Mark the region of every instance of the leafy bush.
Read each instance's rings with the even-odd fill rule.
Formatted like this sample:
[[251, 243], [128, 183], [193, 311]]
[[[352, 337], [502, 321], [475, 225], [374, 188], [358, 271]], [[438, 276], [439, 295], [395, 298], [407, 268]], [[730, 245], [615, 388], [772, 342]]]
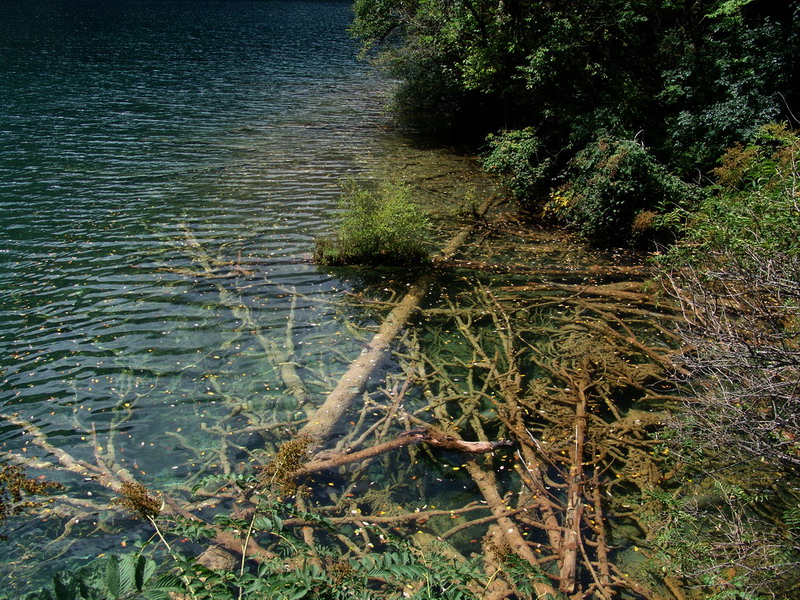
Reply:
[[[653, 155], [673, 173], [685, 179], [707, 173], [723, 150], [738, 141], [749, 143], [759, 125], [780, 118], [792, 118], [800, 99], [800, 1], [777, 2], [746, 0], [700, 0], [690, 3], [656, 0], [633, 2], [454, 2], [447, 0], [355, 0], [353, 33], [370, 53], [375, 53], [400, 84], [396, 87], [400, 113], [423, 129], [469, 141], [489, 131], [518, 130], [491, 136], [487, 167], [505, 177], [516, 197], [524, 203], [537, 199], [540, 184], [555, 172], [560, 172], [578, 151], [607, 130], [625, 139], [640, 134]], [[616, 241], [627, 238], [632, 215], [599, 197], [585, 202], [579, 192], [576, 219], [586, 234], [598, 238], [611, 231]], [[539, 140], [549, 150], [549, 158], [541, 161]], [[650, 210], [659, 201], [638, 201]]]
[[529, 205], [535, 202], [545, 186], [549, 178], [552, 162], [550, 158], [540, 156], [542, 143], [531, 128], [520, 130], [506, 131], [500, 134], [491, 134], [486, 138], [490, 148], [489, 153], [484, 157], [483, 164], [487, 171], [500, 174], [516, 199], [524, 205]]
[[[696, 52], [688, 52], [676, 56], [677, 62], [663, 74], [665, 86], [660, 98], [664, 103], [665, 139], [659, 144], [664, 158], [668, 157], [672, 166], [684, 173], [708, 169], [725, 149], [738, 141], [750, 141], [758, 127], [786, 114], [781, 96], [793, 88], [791, 81], [798, 50], [798, 36], [789, 32], [796, 27], [800, 12], [794, 7], [794, 16], [782, 15], [786, 22], [782, 24], [767, 8], [761, 16], [757, 7], [750, 7], [740, 14], [739, 7], [726, 9], [739, 3], [723, 2], [707, 21], [708, 31], [699, 39]], [[760, 3], [765, 9], [769, 3]]]
[[576, 155], [569, 166], [570, 182], [561, 189], [559, 215], [576, 225], [581, 234], [593, 242], [614, 243], [633, 241], [642, 234], [642, 225], [652, 220], [651, 212], [668, 210], [701, 199], [700, 190], [671, 175], [664, 166], [656, 162], [641, 145], [634, 141], [601, 136], [597, 141], [589, 145]]
[[[219, 514], [215, 524], [235, 536], [247, 530], [270, 532], [279, 540], [278, 552], [270, 557], [246, 564], [233, 560], [232, 566], [206, 567], [196, 558], [187, 558], [172, 552], [172, 559], [159, 564], [142, 553], [99, 558], [82, 568], [56, 574], [52, 586], [25, 596], [24, 600], [168, 600], [173, 597], [191, 600], [370, 600], [378, 598], [414, 598], [418, 600], [474, 600], [478, 598], [473, 588], [481, 589], [483, 573], [476, 560], [460, 562], [434, 549], [422, 550], [378, 527], [369, 528], [383, 543], [380, 555], [350, 556], [320, 547], [311, 548], [284, 526], [282, 517], [297, 516], [334, 532], [331, 521], [312, 513], [294, 513], [284, 503], [271, 501], [259, 505], [260, 512], [251, 521], [235, 519], [225, 514]], [[173, 527], [162, 519], [156, 526], [165, 530], [161, 534], [180, 538], [188, 532], [181, 526]]]
[[353, 182], [347, 182], [342, 196], [338, 227], [334, 239], [318, 239], [314, 260], [325, 265], [358, 264], [408, 265], [426, 262], [430, 259], [428, 243], [431, 237], [430, 221], [425, 213], [411, 200], [409, 187], [398, 183], [385, 183], [376, 191], [360, 187]]
[[60, 572], [54, 576], [52, 589], [44, 589], [25, 596], [25, 600], [132, 600], [137, 597], [146, 600], [169, 600], [184, 591], [179, 577], [169, 572], [157, 574], [157, 565], [153, 560], [138, 553], [97, 559], [88, 565], [75, 570]]

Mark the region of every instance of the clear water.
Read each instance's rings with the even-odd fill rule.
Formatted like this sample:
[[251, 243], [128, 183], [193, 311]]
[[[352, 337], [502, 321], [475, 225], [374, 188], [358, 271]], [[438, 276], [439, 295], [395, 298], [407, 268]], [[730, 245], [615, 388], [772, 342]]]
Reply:
[[[212, 284], [188, 273], [195, 268], [186, 249], [187, 230], [218, 260], [237, 262], [253, 274], [247, 303], [265, 316], [264, 329], [283, 322], [289, 306], [284, 288], [295, 287], [299, 293], [323, 294], [337, 282], [297, 259], [312, 248], [314, 236], [326, 228], [343, 177], [364, 173], [364, 157], [375, 151], [382, 115], [376, 76], [355, 59], [355, 49], [345, 31], [350, 15], [348, 2], [78, 2], [8, 2], [1, 18], [2, 86], [0, 90], [0, 258], [2, 401], [5, 410], [22, 411], [52, 436], [74, 436], [49, 414], [76, 403], [101, 413], [115, 393], [110, 386], [121, 369], [151, 377], [163, 395], [166, 381], [226, 364], [205, 354], [228, 339], [236, 323], [227, 311], [217, 311], [218, 291]], [[14, 432], [6, 430], [3, 441], [13, 444]]]
[[[53, 444], [91, 461], [91, 428], [101, 438], [126, 408], [116, 441], [118, 462], [152, 484], [188, 475], [207, 442], [201, 427], [231, 412], [231, 402], [246, 402], [277, 419], [291, 416], [274, 366], [266, 359], [254, 333], [282, 340], [291, 314], [298, 366], [322, 388], [357, 348], [333, 318], [339, 309], [321, 301], [335, 298], [348, 284], [304, 261], [316, 235], [327, 230], [344, 177], [365, 177], [388, 151], [384, 104], [387, 83], [356, 57], [357, 49], [345, 30], [352, 16], [349, 1], [262, 1], [11, 0], [0, 11], [0, 412], [17, 415], [39, 427]], [[41, 456], [18, 427], [0, 422], [0, 450]], [[57, 551], [48, 545], [61, 528], [17, 523], [13, 539], [40, 537], [44, 557]], [[258, 330], [247, 329], [221, 299], [221, 288], [231, 294], [229, 303], [245, 306]], [[196, 240], [213, 260], [213, 278], [192, 260], [191, 240]], [[64, 557], [96, 553], [99, 547], [78, 542]], [[24, 562], [26, 552], [11, 539], [2, 551]], [[86, 498], [93, 488], [83, 489], [66, 477], [72, 495]], [[324, 363], [330, 367], [323, 375], [312, 370]]]

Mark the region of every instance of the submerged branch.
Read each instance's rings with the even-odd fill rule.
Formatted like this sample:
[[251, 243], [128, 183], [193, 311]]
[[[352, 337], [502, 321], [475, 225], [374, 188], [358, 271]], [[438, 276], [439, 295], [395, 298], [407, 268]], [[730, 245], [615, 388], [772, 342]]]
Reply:
[[[332, 432], [355, 401], [363, 392], [371, 375], [380, 363], [391, 342], [395, 339], [417, 308], [437, 277], [431, 272], [419, 278], [409, 289], [406, 295], [392, 310], [381, 325], [378, 331], [367, 344], [358, 358], [352, 362], [333, 390], [319, 407], [306, 425], [300, 431], [300, 435], [311, 437], [321, 443], [331, 436]], [[446, 259], [452, 256], [465, 241], [474, 228], [474, 224], [470, 224], [459, 231], [445, 246], [440, 253], [440, 259]], [[485, 214], [496, 200], [493, 196], [484, 201], [479, 210], [479, 214]]]

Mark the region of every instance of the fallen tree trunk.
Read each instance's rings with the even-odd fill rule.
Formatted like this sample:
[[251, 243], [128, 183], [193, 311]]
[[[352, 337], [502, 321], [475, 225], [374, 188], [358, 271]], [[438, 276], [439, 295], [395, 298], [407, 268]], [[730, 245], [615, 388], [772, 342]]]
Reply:
[[[576, 399], [574, 432], [575, 442], [571, 451], [570, 464], [568, 475], [567, 502], [565, 513], [564, 532], [560, 573], [560, 583], [559, 590], [568, 593], [575, 592], [577, 581], [577, 571], [578, 551], [581, 544], [581, 530], [583, 506], [583, 454], [584, 440], [586, 433], [586, 411], [587, 405], [586, 390], [589, 385], [588, 380], [573, 380], [572, 386], [575, 390]], [[588, 366], [588, 359], [584, 364], [583, 370], [584, 374]]]
[[[516, 523], [507, 516], [506, 503], [499, 495], [494, 475], [491, 471], [485, 471], [473, 461], [467, 461], [465, 467], [472, 477], [487, 503], [491, 512], [496, 518], [497, 526], [492, 529], [512, 552], [536, 569], [540, 568], [539, 561], [523, 537]], [[538, 598], [557, 598], [557, 593], [554, 587], [547, 581], [534, 577], [531, 581]]]
[[441, 266], [452, 269], [458, 269], [471, 270], [496, 274], [516, 274], [540, 277], [550, 276], [573, 277], [577, 275], [590, 275], [601, 278], [634, 277], [645, 277], [649, 275], [649, 271], [645, 267], [637, 266], [607, 265], [590, 265], [573, 268], [561, 267], [534, 267], [522, 264], [499, 264], [473, 259], [468, 260], [449, 259], [441, 261]]
[[483, 454], [490, 453], [500, 447], [514, 446], [509, 440], [487, 441], [466, 441], [455, 438], [434, 429], [421, 428], [405, 432], [394, 439], [355, 452], [345, 453], [332, 453], [316, 460], [307, 463], [299, 470], [292, 473], [292, 477], [298, 478], [317, 472], [371, 459], [390, 451], [411, 445], [426, 443], [431, 446], [439, 448], [473, 454]]
[[[420, 304], [437, 277], [431, 270], [416, 281], [399, 304], [393, 308], [377, 332], [339, 380], [335, 388], [318, 408], [297, 435], [313, 438], [319, 446], [330, 437], [338, 424], [357, 398], [362, 394], [370, 377], [383, 357], [390, 344], [399, 333]], [[459, 231], [443, 248], [434, 262], [450, 259], [466, 240], [475, 227], [474, 222]], [[479, 210], [480, 215], [485, 214], [495, 201], [496, 197], [491, 197], [484, 201]]]

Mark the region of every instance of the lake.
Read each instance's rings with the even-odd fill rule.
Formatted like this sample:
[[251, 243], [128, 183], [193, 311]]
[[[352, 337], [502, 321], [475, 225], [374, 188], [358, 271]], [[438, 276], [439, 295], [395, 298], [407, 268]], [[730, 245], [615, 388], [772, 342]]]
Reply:
[[[634, 544], [645, 528], [634, 507], [660, 479], [649, 434], [660, 426], [660, 416], [643, 410], [666, 399], [673, 389], [664, 372], [671, 340], [665, 327], [652, 325], [663, 313], [640, 292], [644, 272], [623, 255], [589, 250], [557, 231], [538, 230], [509, 213], [490, 223], [475, 219], [474, 207], [498, 192], [471, 157], [424, 143], [394, 126], [386, 106], [393, 83], [357, 57], [358, 48], [346, 31], [353, 15], [348, 1], [31, 0], [6, 2], [0, 20], [0, 427], [0, 451], [26, 465], [28, 475], [61, 482], [65, 489], [33, 518], [9, 518], [3, 529], [1, 582], [12, 595], [39, 588], [52, 573], [128, 550], [154, 534], [148, 524], [120, 514], [103, 474], [131, 477], [190, 503], [192, 487], [208, 485], [209, 478], [246, 478], [296, 434], [362, 349], [387, 312], [426, 267], [415, 269], [320, 269], [309, 260], [316, 237], [330, 232], [344, 181], [404, 180], [433, 217], [437, 241], [445, 240], [464, 221], [476, 226], [466, 253], [441, 266], [439, 282], [391, 357], [379, 364], [368, 389], [330, 438], [355, 447], [375, 445], [430, 425], [471, 439], [500, 438], [498, 455], [477, 460], [434, 445], [382, 456], [380, 461], [318, 475], [290, 512], [304, 503], [337, 520], [343, 532], [319, 542], [357, 556], [392, 548], [388, 530], [365, 529], [362, 513], [418, 546], [445, 563], [494, 551], [488, 530], [522, 512], [515, 526], [526, 538], [518, 585], [532, 581], [533, 552], [553, 552], [549, 565], [562, 557], [552, 525], [558, 511], [571, 510], [563, 528], [582, 527], [573, 517], [578, 496], [597, 512], [584, 517], [594, 568], [608, 570], [609, 556], [632, 570], [649, 568]], [[66, 450], [74, 468], [42, 469]], [[589, 411], [593, 415], [585, 451], [577, 438]], [[615, 515], [605, 532], [603, 490]], [[305, 395], [290, 386], [287, 371], [302, 378]], [[579, 573], [577, 585], [591, 585], [590, 568]], [[211, 520], [209, 506], [185, 504]], [[425, 563], [433, 577], [445, 572]]]
[[[254, 272], [242, 296], [267, 334], [274, 328], [283, 334], [290, 307], [289, 289], [303, 295], [295, 307], [298, 336], [308, 333], [306, 360], [318, 362], [338, 328], [325, 325], [334, 309], [307, 299], [327, 297], [348, 285], [301, 259], [313, 250], [313, 237], [328, 230], [344, 178], [368, 176], [378, 157], [386, 154], [386, 82], [356, 56], [357, 47], [345, 31], [352, 17], [349, 2], [126, 1], [43, 1], [4, 3], [0, 31], [0, 405], [39, 426], [51, 442], [85, 454], [92, 446], [82, 444], [92, 423], [101, 436], [117, 405], [136, 404], [137, 412], [125, 425], [124, 462], [152, 481], [184, 471], [187, 457], [164, 432], [181, 428], [195, 436], [194, 419], [213, 412], [221, 392], [208, 384], [211, 377], [222, 381], [226, 393], [269, 395], [273, 369], [253, 353], [251, 337], [237, 329], [241, 324], [220, 303], [215, 283], [191, 277], [192, 261], [185, 247], [187, 230], [221, 262], [231, 261]], [[17, 429], [3, 425], [0, 438], [4, 451], [26, 449]], [[98, 551], [92, 545], [74, 550], [79, 555]], [[52, 535], [23, 526], [26, 535]]]

